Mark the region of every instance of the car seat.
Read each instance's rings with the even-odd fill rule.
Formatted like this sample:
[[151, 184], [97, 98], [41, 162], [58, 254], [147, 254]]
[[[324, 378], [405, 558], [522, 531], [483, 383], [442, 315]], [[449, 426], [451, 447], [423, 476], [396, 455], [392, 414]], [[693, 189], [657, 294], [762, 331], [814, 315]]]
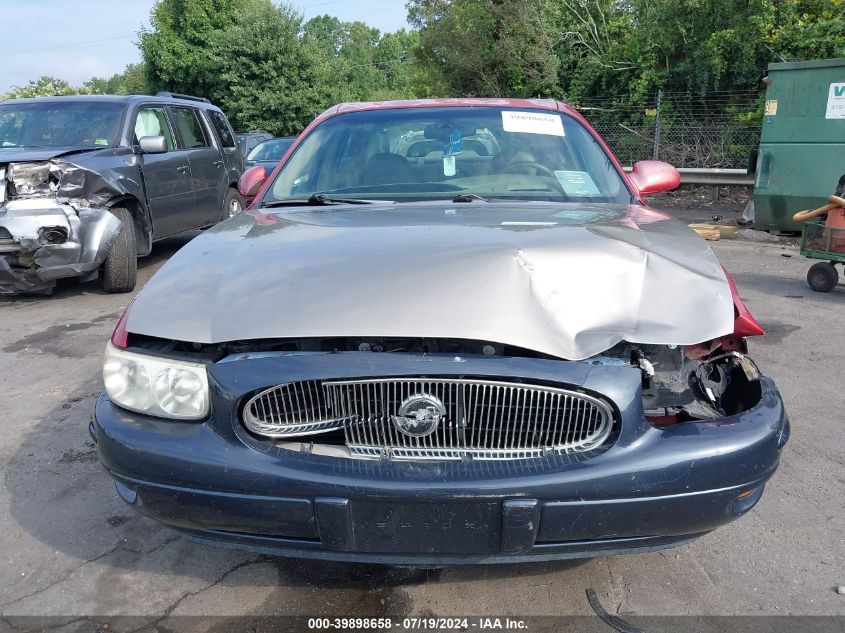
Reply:
[[362, 181], [362, 185], [376, 185], [408, 182], [410, 179], [410, 167], [406, 158], [397, 154], [389, 153], [377, 153], [367, 159], [363, 170]]

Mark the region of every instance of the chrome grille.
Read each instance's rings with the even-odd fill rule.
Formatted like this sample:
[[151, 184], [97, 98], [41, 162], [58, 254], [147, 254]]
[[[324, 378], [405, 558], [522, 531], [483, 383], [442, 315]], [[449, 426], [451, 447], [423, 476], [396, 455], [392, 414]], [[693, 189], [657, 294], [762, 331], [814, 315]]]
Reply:
[[328, 407], [322, 385], [319, 381], [299, 381], [267, 389], [251, 399], [244, 408], [243, 416], [245, 425], [255, 433], [269, 437], [291, 437], [330, 431], [343, 427], [343, 420], [332, 415]]
[[[334, 381], [306, 381], [277, 386], [260, 393], [247, 402], [244, 412], [245, 425], [257, 434], [274, 438], [292, 437], [343, 428], [350, 453], [357, 457], [405, 459], [521, 459], [535, 457], [548, 453], [581, 452], [597, 447], [609, 437], [613, 423], [613, 412], [607, 403], [590, 395], [567, 389], [497, 380], [470, 379], [410, 378], [405, 377]], [[431, 398], [442, 404], [442, 415], [430, 435], [415, 437], [400, 431], [394, 420], [404, 403], [419, 397]]]

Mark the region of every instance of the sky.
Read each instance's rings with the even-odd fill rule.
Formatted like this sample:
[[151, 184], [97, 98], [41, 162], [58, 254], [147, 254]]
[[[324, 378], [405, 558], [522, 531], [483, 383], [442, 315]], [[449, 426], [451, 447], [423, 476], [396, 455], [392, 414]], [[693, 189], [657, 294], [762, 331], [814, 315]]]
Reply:
[[[23, 85], [43, 75], [55, 76], [77, 85], [94, 76], [107, 77], [122, 71], [127, 64], [141, 60], [135, 43], [140, 27], [149, 25], [149, 15], [154, 0], [0, 0], [2, 35], [0, 39], [0, 94], [14, 85]], [[307, 18], [328, 13], [345, 21], [360, 20], [383, 31], [393, 31], [407, 26], [405, 0], [294, 0], [289, 2]]]

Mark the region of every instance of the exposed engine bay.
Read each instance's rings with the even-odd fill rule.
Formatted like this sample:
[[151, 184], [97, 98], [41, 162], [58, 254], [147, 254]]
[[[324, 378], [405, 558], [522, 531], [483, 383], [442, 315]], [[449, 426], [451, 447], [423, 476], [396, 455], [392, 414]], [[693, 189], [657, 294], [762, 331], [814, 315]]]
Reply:
[[[607, 365], [636, 367], [641, 373], [644, 412], [650, 423], [659, 426], [694, 420], [710, 420], [742, 412], [756, 405], [762, 393], [758, 383], [760, 373], [753, 361], [744, 353], [744, 344], [727, 351], [714, 342], [705, 346], [710, 352], [701, 359], [699, 347], [651, 345], [622, 342], [600, 354], [578, 362], [599, 366]], [[283, 352], [346, 352], [438, 354], [497, 356], [562, 360], [555, 357], [524, 349], [488, 341], [455, 339], [401, 338], [366, 338], [348, 337], [243, 341], [212, 345], [167, 341], [133, 334], [133, 345], [163, 354], [215, 362], [228, 356]]]
[[101, 177], [60, 157], [48, 161], [13, 163], [0, 167], [0, 293], [50, 290], [58, 278], [94, 274], [106, 258], [112, 241], [122, 227], [120, 221], [104, 206], [113, 192], [105, 193]]

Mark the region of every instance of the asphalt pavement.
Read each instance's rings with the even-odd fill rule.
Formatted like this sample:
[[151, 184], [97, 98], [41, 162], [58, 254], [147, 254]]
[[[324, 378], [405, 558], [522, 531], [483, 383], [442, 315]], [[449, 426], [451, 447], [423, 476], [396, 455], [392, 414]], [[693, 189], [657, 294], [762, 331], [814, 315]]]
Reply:
[[[809, 291], [804, 278], [810, 264], [791, 246], [722, 241], [713, 243], [714, 250], [733, 275], [745, 302], [769, 333], [750, 343], [752, 358], [780, 387], [792, 422], [792, 435], [779, 468], [758, 506], [749, 515], [686, 546], [657, 553], [568, 562], [454, 567], [436, 571], [298, 561], [199, 545], [134, 512], [119, 499], [110, 478], [99, 464], [87, 428], [94, 401], [101, 388], [101, 353], [113, 327], [132, 295], [103, 295], [96, 284], [62, 283], [53, 297], [0, 298], [0, 400], [3, 414], [0, 438], [0, 628], [33, 628], [26, 616], [52, 616], [44, 625], [72, 631], [108, 622], [110, 631], [168, 629], [168, 623], [183, 615], [281, 614], [338, 616], [473, 615], [592, 615], [584, 590], [592, 586], [606, 609], [625, 618], [640, 615], [845, 615], [845, 595], [837, 595], [835, 586], [845, 584], [845, 454], [843, 370], [845, 363], [845, 284], [826, 295]], [[139, 288], [188, 237], [160, 243], [140, 264]], [[843, 617], [828, 622], [842, 627]]]

